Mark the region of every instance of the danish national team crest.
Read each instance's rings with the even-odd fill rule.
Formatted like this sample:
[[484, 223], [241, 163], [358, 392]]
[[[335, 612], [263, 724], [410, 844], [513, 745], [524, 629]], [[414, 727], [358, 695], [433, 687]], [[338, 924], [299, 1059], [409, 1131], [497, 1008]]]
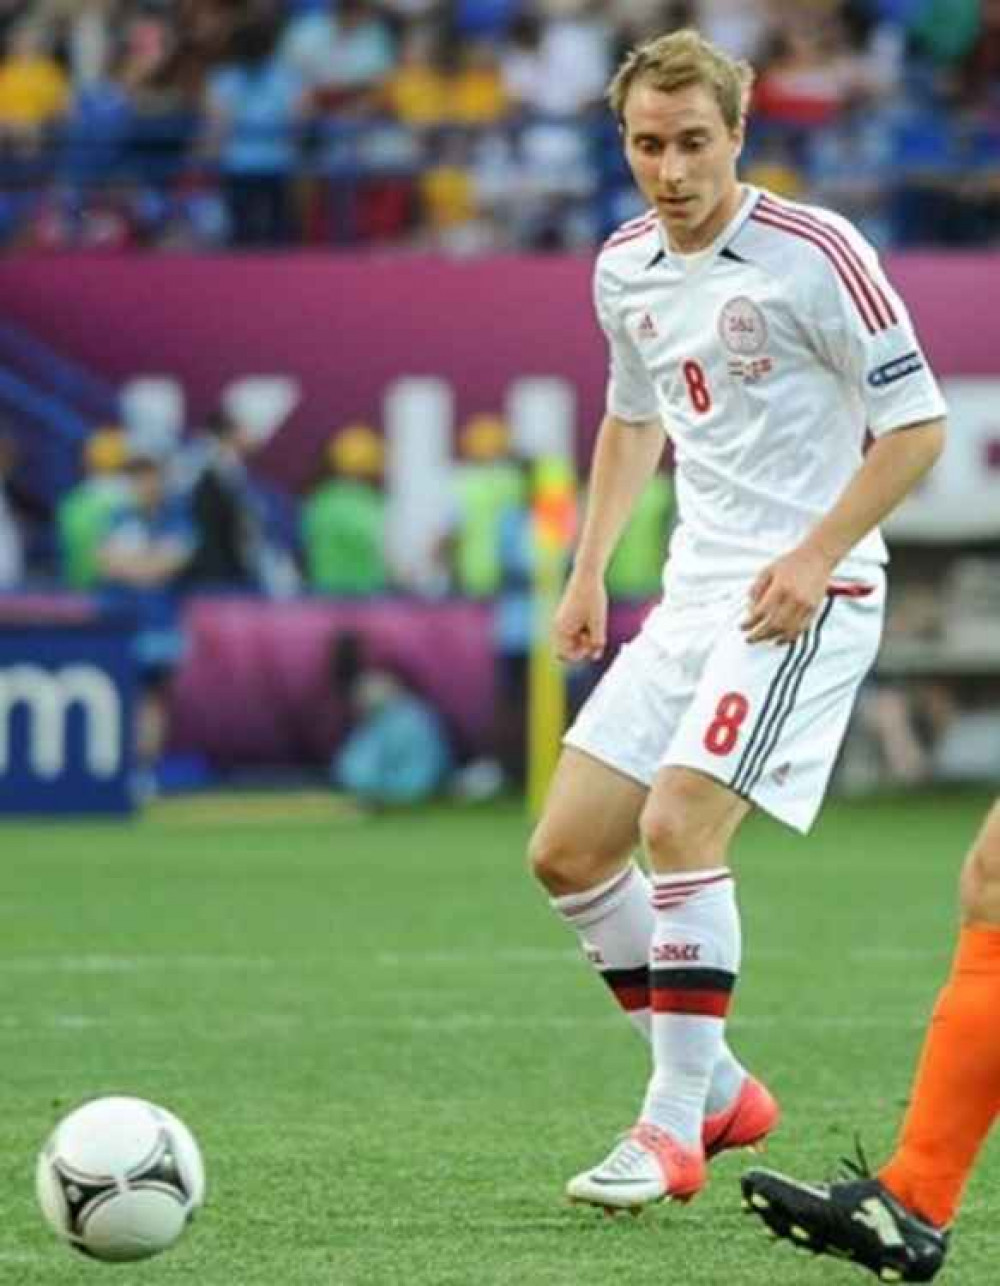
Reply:
[[753, 301], [744, 296], [737, 296], [727, 302], [721, 310], [718, 325], [720, 338], [729, 352], [741, 357], [758, 355], [763, 352], [768, 339], [766, 322], [762, 311]]

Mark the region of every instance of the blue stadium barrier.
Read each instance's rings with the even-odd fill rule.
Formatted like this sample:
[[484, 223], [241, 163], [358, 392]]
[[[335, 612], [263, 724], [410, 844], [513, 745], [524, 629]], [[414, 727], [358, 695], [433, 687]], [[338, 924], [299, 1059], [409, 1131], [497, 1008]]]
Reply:
[[131, 625], [120, 618], [96, 617], [90, 620], [44, 624], [0, 621], [0, 813], [27, 815], [96, 814], [128, 815], [135, 807], [134, 705], [136, 688]]

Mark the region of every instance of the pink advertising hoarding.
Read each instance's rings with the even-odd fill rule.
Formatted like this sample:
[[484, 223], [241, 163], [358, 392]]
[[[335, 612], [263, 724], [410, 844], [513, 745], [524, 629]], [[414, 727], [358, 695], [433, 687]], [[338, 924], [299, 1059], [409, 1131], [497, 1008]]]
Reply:
[[[455, 388], [459, 416], [502, 409], [509, 384], [522, 375], [556, 375], [569, 379], [577, 391], [583, 450], [601, 413], [605, 374], [603, 344], [590, 307], [590, 260], [584, 257], [519, 257], [455, 260], [406, 255], [359, 257], [298, 253], [284, 256], [40, 256], [11, 258], [0, 264], [0, 283], [6, 316], [55, 348], [117, 383], [134, 374], [171, 374], [184, 382], [193, 419], [204, 415], [227, 383], [245, 374], [289, 374], [298, 377], [305, 397], [293, 420], [271, 447], [265, 465], [272, 477], [295, 489], [308, 481], [319, 447], [332, 430], [356, 418], [379, 422], [384, 388], [402, 374], [445, 377]], [[888, 260], [889, 272], [911, 306], [932, 361], [941, 374], [990, 374], [1000, 370], [1000, 318], [993, 299], [1000, 279], [1000, 255], [915, 255]]]
[[[517, 258], [456, 261], [407, 256], [359, 258], [294, 253], [284, 257], [61, 256], [12, 258], [0, 263], [5, 317], [114, 384], [138, 374], [172, 374], [185, 386], [192, 419], [203, 417], [231, 381], [250, 374], [293, 375], [302, 387], [303, 402], [267, 452], [266, 470], [294, 491], [308, 484], [321, 445], [334, 428], [359, 418], [378, 423], [386, 386], [402, 375], [442, 376], [454, 387], [459, 417], [502, 408], [510, 383], [526, 375], [556, 375], [569, 380], [577, 392], [582, 456], [601, 413], [605, 375], [603, 344], [590, 307], [590, 261], [584, 258]], [[199, 749], [219, 762], [317, 761], [327, 756], [344, 723], [329, 691], [328, 656], [331, 639], [342, 629], [360, 629], [373, 644], [379, 660], [402, 672], [439, 705], [464, 750], [489, 747], [493, 699], [490, 613], [485, 607], [456, 603], [428, 607], [396, 602], [362, 607], [312, 600], [278, 606], [253, 600], [192, 603], [188, 618], [192, 651], [175, 694], [174, 744], [183, 749]], [[890, 260], [889, 272], [910, 304], [933, 364], [944, 375], [1000, 374], [1000, 318], [992, 300], [1000, 279], [1000, 256], [927, 256]]]

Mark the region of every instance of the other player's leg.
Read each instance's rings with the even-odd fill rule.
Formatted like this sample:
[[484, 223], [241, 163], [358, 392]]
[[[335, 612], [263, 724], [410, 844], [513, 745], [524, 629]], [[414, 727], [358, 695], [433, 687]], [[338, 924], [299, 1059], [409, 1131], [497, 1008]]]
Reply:
[[933, 1013], [897, 1151], [879, 1177], [899, 1200], [941, 1227], [951, 1224], [980, 1148], [1000, 1108], [1000, 1030], [996, 1018], [1000, 1005], [1000, 802], [992, 808], [965, 861], [960, 881], [961, 928], [952, 970]]
[[828, 1185], [810, 1184], [767, 1171], [750, 1171], [743, 1179], [744, 1203], [779, 1235], [816, 1251], [849, 1257], [887, 1281], [930, 1281], [941, 1266], [947, 1245], [947, 1229], [955, 1215], [980, 1148], [1000, 1109], [1000, 1036], [994, 1019], [1000, 1003], [1000, 802], [994, 806], [967, 857], [960, 881], [962, 926], [951, 974], [939, 997], [927, 1033], [898, 1147], [888, 1164], [876, 1176]]

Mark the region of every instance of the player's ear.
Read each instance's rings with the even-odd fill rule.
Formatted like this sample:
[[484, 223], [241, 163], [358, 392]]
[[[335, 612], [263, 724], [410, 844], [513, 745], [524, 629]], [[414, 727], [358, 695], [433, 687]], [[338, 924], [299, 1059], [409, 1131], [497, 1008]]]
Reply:
[[739, 125], [731, 132], [730, 136], [733, 147], [733, 157], [734, 161], [739, 159], [743, 150], [745, 142], [745, 118], [741, 118]]

